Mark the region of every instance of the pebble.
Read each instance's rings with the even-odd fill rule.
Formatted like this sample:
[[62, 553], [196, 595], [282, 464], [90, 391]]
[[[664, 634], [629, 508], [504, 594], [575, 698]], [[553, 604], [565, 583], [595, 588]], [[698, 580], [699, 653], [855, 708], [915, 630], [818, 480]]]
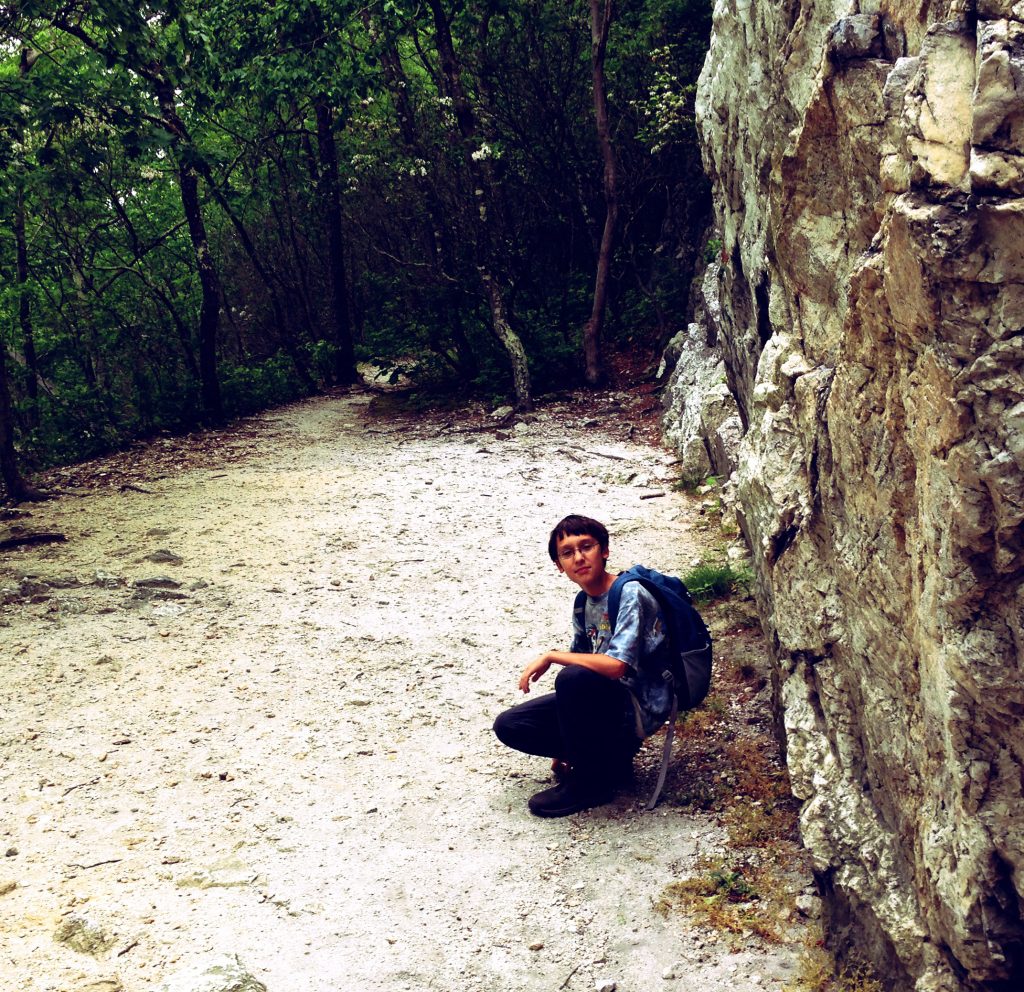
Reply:
[[125, 585], [126, 581], [124, 577], [105, 572], [100, 569], [94, 572], [93, 584], [98, 587], [111, 589]]
[[145, 560], [155, 563], [161, 563], [179, 565], [183, 564], [183, 559], [178, 555], [166, 549], [160, 549], [146, 556]]
[[154, 576], [146, 578], [138, 579], [133, 583], [135, 588], [148, 589], [173, 590], [181, 588], [181, 583], [171, 577], [165, 576]]
[[616, 982], [608, 980], [604, 980], [596, 983], [594, 988], [596, 992], [616, 992], [617, 986]]

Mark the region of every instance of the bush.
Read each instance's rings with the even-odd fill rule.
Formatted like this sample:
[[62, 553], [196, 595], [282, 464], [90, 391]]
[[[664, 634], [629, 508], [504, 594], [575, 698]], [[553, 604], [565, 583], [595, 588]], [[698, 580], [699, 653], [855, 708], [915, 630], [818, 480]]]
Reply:
[[278, 353], [263, 361], [249, 364], [225, 365], [221, 373], [221, 384], [224, 413], [229, 416], [237, 416], [255, 412], [296, 398], [304, 395], [304, 389], [295, 371], [293, 362], [285, 355]]

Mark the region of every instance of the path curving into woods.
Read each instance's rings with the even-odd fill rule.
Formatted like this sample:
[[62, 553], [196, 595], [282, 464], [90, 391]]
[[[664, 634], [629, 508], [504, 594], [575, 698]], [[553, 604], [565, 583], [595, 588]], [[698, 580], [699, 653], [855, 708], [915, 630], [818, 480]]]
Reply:
[[[780, 945], [741, 938], [656, 911], [661, 893], [702, 858], [723, 850], [724, 830], [715, 814], [666, 801], [652, 815], [629, 793], [608, 807], [553, 822], [530, 817], [525, 799], [549, 780], [545, 763], [506, 752], [489, 731], [495, 713], [515, 701], [518, 671], [536, 651], [568, 642], [572, 589], [545, 556], [547, 531], [566, 512], [586, 512], [609, 523], [614, 567], [641, 561], [681, 574], [701, 554], [691, 501], [673, 491], [664, 451], [637, 441], [628, 405], [566, 400], [512, 426], [468, 428], [431, 415], [413, 423], [373, 416], [368, 393], [355, 391], [295, 404], [203, 438], [168, 439], [91, 466], [90, 484], [32, 509], [22, 526], [66, 536], [66, 542], [19, 546], [0, 559], [0, 706], [4, 712], [0, 740], [0, 990], [185, 990], [183, 975], [217, 955], [232, 955], [271, 992], [432, 989], [448, 992], [583, 989], [614, 981], [618, 990], [779, 988], [794, 978], [805, 932], [797, 925]], [[638, 791], [650, 788], [658, 755], [650, 742], [639, 760]]]

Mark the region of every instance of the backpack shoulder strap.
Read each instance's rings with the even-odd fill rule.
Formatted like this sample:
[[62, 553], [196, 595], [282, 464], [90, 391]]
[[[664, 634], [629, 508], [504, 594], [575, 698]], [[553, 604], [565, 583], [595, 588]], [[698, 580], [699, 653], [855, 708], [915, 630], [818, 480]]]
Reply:
[[638, 565], [633, 567], [619, 574], [613, 583], [608, 595], [608, 617], [611, 630], [614, 631], [622, 593], [624, 587], [627, 582], [639, 580], [641, 575], [637, 574]]
[[586, 630], [585, 617], [585, 610], [587, 595], [584, 590], [580, 590], [576, 595], [573, 609], [574, 619], [578, 622], [580, 627], [585, 631]]
[[[663, 588], [658, 579], [664, 579], [660, 574], [642, 565], [636, 565], [619, 574], [609, 592], [608, 605], [608, 618], [613, 631], [615, 626], [623, 589], [628, 582], [637, 582], [651, 594], [668, 623], [671, 610], [671, 601], [666, 602], [665, 595], [670, 591]], [[682, 583], [677, 580], [681, 590], [680, 594], [689, 604], [689, 595]]]

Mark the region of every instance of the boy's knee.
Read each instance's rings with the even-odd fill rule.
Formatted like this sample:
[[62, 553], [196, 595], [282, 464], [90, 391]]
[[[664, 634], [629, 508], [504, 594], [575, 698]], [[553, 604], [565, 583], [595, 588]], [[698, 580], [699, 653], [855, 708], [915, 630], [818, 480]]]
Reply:
[[586, 691], [589, 686], [598, 685], [603, 681], [607, 681], [604, 676], [584, 667], [575, 665], [567, 665], [560, 670], [555, 679], [555, 693]]
[[507, 710], [499, 714], [494, 721], [492, 730], [500, 741], [508, 746], [509, 743], [511, 725], [513, 722]]

